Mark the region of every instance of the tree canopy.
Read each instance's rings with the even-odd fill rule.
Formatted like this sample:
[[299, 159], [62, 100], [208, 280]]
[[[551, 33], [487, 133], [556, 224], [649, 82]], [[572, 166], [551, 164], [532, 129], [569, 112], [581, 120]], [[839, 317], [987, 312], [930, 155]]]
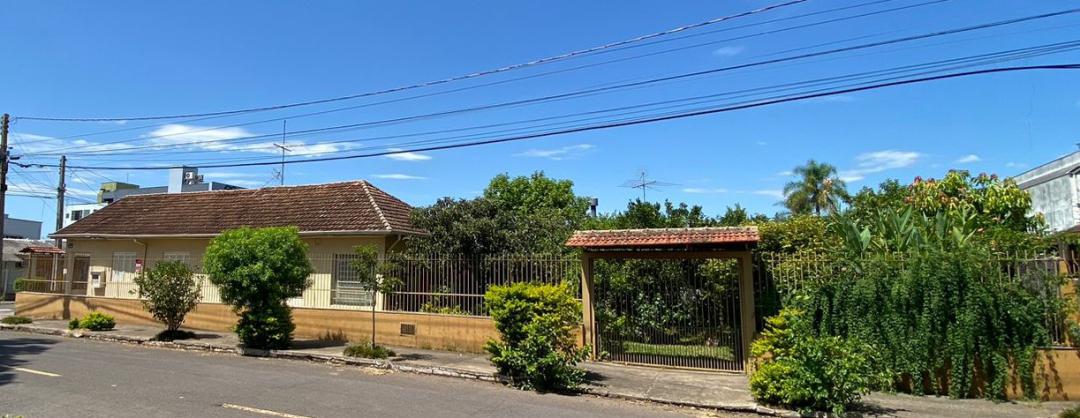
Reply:
[[820, 216], [823, 212], [829, 214], [838, 212], [842, 203], [846, 202], [849, 198], [845, 182], [838, 178], [837, 169], [828, 163], [820, 163], [812, 159], [804, 165], [794, 168], [793, 173], [800, 178], [787, 183], [784, 188], [784, 205], [793, 215], [812, 214]]

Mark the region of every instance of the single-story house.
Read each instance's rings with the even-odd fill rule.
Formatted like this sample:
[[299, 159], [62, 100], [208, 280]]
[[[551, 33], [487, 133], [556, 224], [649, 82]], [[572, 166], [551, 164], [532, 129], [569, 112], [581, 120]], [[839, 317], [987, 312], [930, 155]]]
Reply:
[[[210, 240], [225, 230], [242, 227], [295, 226], [309, 246], [309, 256], [313, 265], [312, 284], [303, 297], [289, 302], [295, 306], [337, 308], [370, 307], [373, 299], [369, 293], [358, 291], [351, 265], [353, 247], [360, 245], [374, 245], [382, 252], [398, 247], [405, 236], [424, 233], [411, 225], [409, 219], [411, 206], [364, 180], [329, 184], [185, 193], [167, 193], [127, 196], [50, 235], [66, 241], [66, 271], [70, 272], [73, 294], [83, 294], [119, 298], [135, 298], [133, 279], [145, 268], [161, 260], [180, 260], [199, 271], [202, 256]], [[203, 302], [218, 302], [215, 289], [204, 285]]]
[[[14, 300], [15, 294], [15, 279], [31, 277], [27, 267], [31, 267], [30, 258], [39, 259], [44, 259], [44, 257], [35, 257], [25, 250], [30, 249], [37, 252], [60, 250], [53, 246], [53, 241], [6, 238], [3, 242], [2, 255], [3, 273], [0, 277], [0, 300]], [[40, 277], [45, 274], [36, 274]]]

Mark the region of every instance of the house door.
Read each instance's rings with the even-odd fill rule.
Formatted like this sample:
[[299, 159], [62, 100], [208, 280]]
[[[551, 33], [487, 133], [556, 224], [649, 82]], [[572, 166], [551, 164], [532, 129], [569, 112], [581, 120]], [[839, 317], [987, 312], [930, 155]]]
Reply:
[[78, 295], [85, 295], [87, 292], [88, 285], [90, 278], [90, 256], [75, 256], [73, 266], [71, 289], [71, 294]]

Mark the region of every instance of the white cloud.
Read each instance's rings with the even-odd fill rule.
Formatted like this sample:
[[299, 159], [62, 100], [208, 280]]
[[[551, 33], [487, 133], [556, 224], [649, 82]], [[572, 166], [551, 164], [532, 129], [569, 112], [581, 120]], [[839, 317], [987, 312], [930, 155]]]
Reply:
[[681, 190], [685, 193], [700, 194], [710, 194], [727, 193], [729, 190], [722, 188], [684, 188]]
[[430, 160], [432, 157], [428, 155], [411, 152], [406, 152], [399, 148], [390, 148], [387, 150], [392, 152], [397, 151], [403, 151], [392, 154], [386, 155], [386, 157], [392, 159], [402, 161], [423, 161]]
[[746, 48], [742, 46], [725, 46], [715, 49], [713, 52], [714, 55], [724, 57], [729, 57], [738, 55], [745, 51]]
[[[272, 154], [280, 154], [282, 150], [274, 145], [275, 141], [268, 141], [252, 143], [237, 143], [232, 141], [258, 135], [240, 127], [204, 127], [180, 124], [167, 124], [156, 129], [144, 137], [149, 144], [210, 151], [233, 152], [254, 152]], [[346, 150], [352, 148], [355, 144], [345, 143], [320, 143], [308, 144], [302, 141], [286, 141], [284, 145], [290, 150], [286, 154], [302, 156], [317, 156]]]
[[910, 166], [916, 163], [923, 155], [917, 152], [892, 150], [885, 150], [860, 154], [856, 159], [857, 163], [855, 168], [839, 171], [839, 178], [846, 182], [851, 182], [862, 180], [868, 174], [876, 173], [888, 170], [902, 168]]
[[954, 161], [955, 163], [962, 164], [972, 163], [977, 162], [982, 160], [978, 155], [973, 154], [969, 154], [964, 156]]
[[562, 160], [580, 157], [587, 151], [595, 147], [590, 144], [577, 144], [553, 149], [531, 149], [521, 153], [515, 154], [515, 156], [538, 158], [545, 158], [553, 160]]
[[761, 146], [766, 146], [767, 144], [767, 142], [765, 141], [756, 141], [756, 145]]
[[782, 190], [774, 189], [764, 189], [760, 190], [755, 190], [750, 192], [753, 194], [766, 196], [773, 197], [779, 199], [784, 197]]
[[398, 180], [425, 180], [426, 177], [397, 173], [390, 174], [374, 174], [373, 177], [381, 179]]
[[1027, 163], [1015, 162], [1008, 162], [1004, 165], [1009, 168], [1025, 168], [1029, 166]]
[[779, 172], [775, 175], [782, 177], [789, 177], [794, 176], [794, 172], [791, 170], [786, 170]]

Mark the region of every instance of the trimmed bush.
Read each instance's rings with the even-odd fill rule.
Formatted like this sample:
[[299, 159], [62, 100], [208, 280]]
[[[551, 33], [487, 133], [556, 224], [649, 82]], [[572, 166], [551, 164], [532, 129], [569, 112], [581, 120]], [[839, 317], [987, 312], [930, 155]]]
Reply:
[[574, 298], [567, 285], [544, 285], [519, 283], [506, 286], [491, 286], [485, 295], [485, 302], [501, 336], [499, 341], [489, 340], [485, 348], [491, 355], [492, 364], [517, 387], [524, 389], [546, 390], [575, 388], [584, 380], [585, 372], [574, 366], [588, 354], [588, 347], [578, 348], [572, 334], [581, 321], [581, 304]]
[[78, 328], [81, 328], [93, 331], [103, 331], [112, 330], [115, 326], [115, 319], [110, 315], [95, 311], [88, 314], [78, 321]]
[[832, 337], [817, 337], [807, 332], [799, 311], [788, 308], [781, 311], [779, 315], [768, 320], [768, 328], [753, 345], [751, 352], [758, 360], [756, 369], [750, 377], [750, 392], [758, 402], [797, 410], [804, 413], [815, 411], [826, 411], [842, 414], [856, 404], [862, 396], [887, 382], [877, 368], [871, 347], [855, 340]]
[[210, 242], [204, 257], [204, 268], [211, 282], [219, 288], [222, 301], [230, 305], [233, 311], [240, 316], [235, 330], [244, 346], [257, 349], [278, 349], [287, 348], [291, 342], [294, 326], [291, 319], [291, 311], [286, 302], [288, 298], [299, 297], [309, 285], [308, 277], [312, 270], [307, 254], [307, 244], [300, 239], [297, 228], [293, 227], [243, 228], [225, 231]]
[[0, 319], [0, 322], [11, 325], [29, 324], [33, 322], [31, 318], [23, 316], [11, 316]]
[[345, 348], [343, 353], [345, 356], [378, 359], [383, 359], [396, 356], [395, 352], [383, 346], [374, 345], [374, 346], [367, 342], [363, 342], [361, 343], [351, 344]]
[[188, 313], [196, 307], [200, 298], [200, 290], [191, 269], [181, 262], [177, 261], [164, 261], [157, 264], [146, 273], [135, 278], [135, 282], [139, 287], [140, 294], [143, 298], [143, 304], [147, 311], [152, 314], [154, 318], [164, 323], [170, 335], [179, 335], [174, 332], [179, 329]]
[[68, 326], [67, 326], [69, 330], [75, 330], [79, 328], [80, 328], [80, 321], [78, 318], [74, 318], [69, 321]]

